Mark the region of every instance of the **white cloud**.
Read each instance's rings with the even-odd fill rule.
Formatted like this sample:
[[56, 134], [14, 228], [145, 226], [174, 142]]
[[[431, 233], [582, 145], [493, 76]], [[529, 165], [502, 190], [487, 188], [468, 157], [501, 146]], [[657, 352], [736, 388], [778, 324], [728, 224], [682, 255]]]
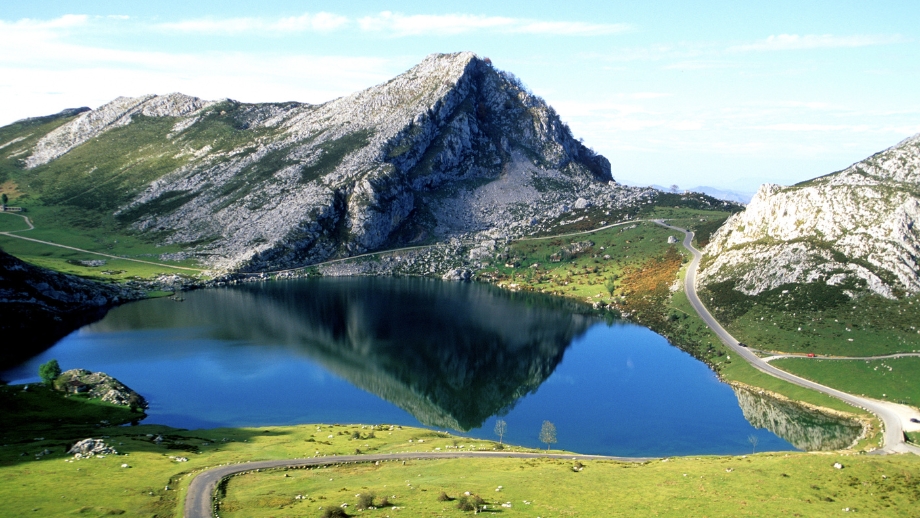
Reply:
[[295, 101], [318, 103], [365, 88], [388, 79], [411, 63], [407, 58], [374, 58], [358, 56], [325, 56], [276, 53], [234, 52], [193, 52], [137, 51], [78, 44], [67, 37], [70, 28], [88, 23], [85, 28], [96, 28], [88, 19], [71, 17], [43, 22], [32, 21], [0, 22], [0, 98], [17, 100], [0, 104], [0, 125], [22, 118], [55, 112], [67, 107], [86, 106], [96, 107], [122, 95], [130, 96], [178, 91], [208, 99], [229, 97], [246, 102]]
[[636, 92], [638, 93], [626, 94], [627, 97], [631, 99], [655, 99], [667, 97], [671, 97], [673, 94], [669, 93], [655, 92]]
[[733, 66], [732, 64], [724, 61], [704, 60], [690, 60], [673, 63], [662, 67], [665, 70], [685, 70], [689, 71], [700, 70], [707, 70], [725, 68]]
[[384, 32], [399, 36], [438, 35], [453, 35], [479, 31], [486, 31], [510, 34], [529, 34], [594, 36], [621, 33], [632, 29], [626, 24], [601, 24], [582, 22], [544, 21], [531, 19], [465, 14], [431, 15], [407, 15], [385, 11], [376, 15], [360, 18], [357, 23], [362, 30], [370, 32]]
[[777, 131], [842, 131], [863, 132], [872, 130], [870, 126], [863, 124], [813, 124], [788, 122], [777, 124], [769, 124], [765, 126], [758, 126], [757, 129], [763, 129]]
[[600, 24], [581, 22], [548, 22], [538, 21], [516, 20], [516, 22], [519, 26], [510, 30], [509, 32], [534, 34], [559, 35], [597, 36], [621, 33], [629, 31], [633, 29], [627, 24]]
[[329, 32], [346, 26], [349, 22], [348, 18], [332, 13], [321, 12], [314, 14], [306, 13], [301, 16], [271, 19], [247, 17], [218, 19], [209, 18], [158, 24], [157, 28], [167, 31], [189, 33], [220, 34], [232, 35], [253, 32], [268, 33]]
[[900, 43], [907, 41], [899, 35], [867, 35], [837, 36], [828, 34], [822, 35], [779, 34], [770, 36], [763, 40], [752, 43], [730, 47], [729, 52], [794, 50], [828, 48], [849, 48]]

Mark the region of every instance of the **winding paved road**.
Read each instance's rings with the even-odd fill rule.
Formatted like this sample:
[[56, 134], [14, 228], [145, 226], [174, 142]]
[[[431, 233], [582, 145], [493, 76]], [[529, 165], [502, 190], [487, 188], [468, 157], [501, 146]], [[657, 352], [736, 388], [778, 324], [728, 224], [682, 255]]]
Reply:
[[736, 354], [761, 371], [782, 380], [832, 396], [852, 405], [866, 410], [876, 415], [884, 425], [883, 447], [873, 453], [908, 453], [920, 454], [920, 448], [906, 443], [903, 432], [905, 424], [909, 424], [911, 416], [920, 419], [920, 412], [905, 406], [856, 396], [810, 381], [774, 367], [745, 347], [739, 345], [739, 341], [729, 334], [709, 312], [696, 293], [696, 275], [702, 255], [692, 244], [693, 232], [667, 224], [662, 220], [653, 220], [658, 225], [684, 233], [683, 246], [690, 251], [693, 257], [688, 267], [685, 279], [685, 291], [692, 306], [708, 326], [715, 332], [722, 342]]
[[420, 453], [406, 453], [367, 455], [356, 455], [252, 462], [222, 466], [205, 471], [195, 477], [189, 485], [185, 500], [184, 518], [212, 518], [212, 498], [220, 481], [231, 475], [254, 470], [290, 467], [322, 466], [352, 463], [383, 462], [392, 461], [467, 458], [549, 458], [572, 460], [610, 460], [626, 462], [643, 462], [654, 459], [648, 458], [633, 458], [587, 455], [499, 452], [436, 452]]

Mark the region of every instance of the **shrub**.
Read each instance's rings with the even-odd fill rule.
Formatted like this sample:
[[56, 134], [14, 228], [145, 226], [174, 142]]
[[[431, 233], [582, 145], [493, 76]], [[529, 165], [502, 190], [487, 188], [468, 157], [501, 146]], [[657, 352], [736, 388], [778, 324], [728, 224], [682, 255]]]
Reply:
[[39, 366], [39, 375], [44, 383], [49, 385], [61, 375], [61, 369], [56, 359], [52, 359]]
[[373, 493], [362, 493], [357, 495], [357, 499], [356, 508], [359, 510], [364, 510], [373, 507], [373, 503], [375, 496]]
[[336, 507], [329, 507], [324, 510], [322, 516], [324, 518], [344, 518], [350, 516], [342, 508]]
[[485, 501], [478, 495], [465, 496], [465, 495], [459, 498], [456, 508], [462, 511], [475, 511], [485, 505]]

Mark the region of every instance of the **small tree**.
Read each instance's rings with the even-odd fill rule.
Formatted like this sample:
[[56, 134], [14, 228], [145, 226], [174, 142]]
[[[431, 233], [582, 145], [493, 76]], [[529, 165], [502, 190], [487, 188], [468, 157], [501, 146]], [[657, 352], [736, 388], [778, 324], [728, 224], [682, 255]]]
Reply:
[[45, 384], [50, 385], [61, 375], [62, 371], [56, 359], [52, 359], [39, 366], [39, 375]]
[[539, 436], [539, 440], [547, 445], [547, 451], [549, 448], [550, 444], [554, 444], [557, 443], [557, 439], [556, 428], [552, 422], [544, 420], [541, 429]]
[[758, 439], [755, 435], [751, 434], [748, 436], [748, 440], [752, 445], [752, 454], [756, 452], [756, 447], [758, 443]]
[[8, 196], [6, 193], [2, 193], [2, 195], [0, 195], [0, 205], [1, 203], [4, 208], [7, 205], [8, 201]]
[[494, 430], [495, 434], [499, 436], [500, 440], [501, 445], [503, 440], [503, 436], [507, 430], [507, 426], [506, 422], [502, 419], [497, 419], [496, 421]]
[[608, 278], [605, 284], [605, 288], [606, 288], [610, 296], [612, 297], [617, 287], [618, 275], [612, 273]]

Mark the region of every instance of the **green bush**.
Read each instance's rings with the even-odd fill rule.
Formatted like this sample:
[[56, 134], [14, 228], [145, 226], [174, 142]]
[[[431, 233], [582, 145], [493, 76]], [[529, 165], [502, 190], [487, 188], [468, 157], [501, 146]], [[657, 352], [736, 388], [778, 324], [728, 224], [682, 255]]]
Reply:
[[374, 506], [373, 503], [375, 496], [373, 493], [362, 493], [357, 495], [357, 501], [356, 508], [359, 510], [365, 510], [369, 508]]
[[56, 379], [61, 375], [62, 371], [56, 359], [51, 359], [39, 367], [39, 375], [44, 383], [47, 385], [51, 385], [55, 379]]

